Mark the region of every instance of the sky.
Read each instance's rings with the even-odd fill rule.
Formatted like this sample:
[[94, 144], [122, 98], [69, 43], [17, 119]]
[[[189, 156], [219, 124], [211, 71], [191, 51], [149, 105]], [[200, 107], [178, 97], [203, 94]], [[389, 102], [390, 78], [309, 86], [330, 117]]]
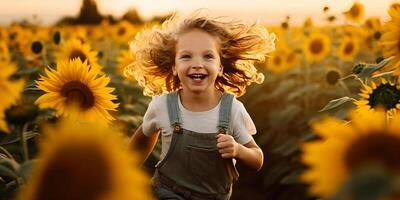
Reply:
[[[156, 15], [164, 15], [171, 12], [186, 13], [186, 14], [201, 8], [205, 8], [212, 14], [217, 15], [232, 16], [250, 22], [260, 21], [262, 23], [274, 25], [279, 24], [289, 15], [292, 24], [301, 24], [310, 15], [317, 24], [321, 23], [325, 16], [322, 11], [323, 6], [330, 6], [330, 14], [335, 14], [340, 21], [342, 18], [341, 12], [348, 10], [355, 1], [349, 0], [97, 0], [99, 11], [103, 14], [110, 14], [120, 18], [128, 9], [135, 8], [144, 19], [148, 19]], [[0, 0], [0, 24], [6, 25], [11, 23], [14, 20], [19, 20], [23, 18], [31, 18], [35, 14], [43, 24], [49, 24], [53, 23], [65, 15], [72, 16], [78, 14], [82, 0]], [[387, 9], [394, 0], [357, 0], [365, 5], [366, 16], [376, 16], [381, 17], [384, 21], [388, 19]]]

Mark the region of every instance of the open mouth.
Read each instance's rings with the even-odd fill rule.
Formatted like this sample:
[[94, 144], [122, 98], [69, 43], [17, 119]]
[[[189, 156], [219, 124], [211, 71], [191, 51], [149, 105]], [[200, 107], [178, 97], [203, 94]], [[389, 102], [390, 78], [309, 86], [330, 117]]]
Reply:
[[193, 80], [202, 80], [206, 78], [208, 76], [205, 74], [191, 74], [187, 76], [189, 76], [189, 78], [191, 78]]

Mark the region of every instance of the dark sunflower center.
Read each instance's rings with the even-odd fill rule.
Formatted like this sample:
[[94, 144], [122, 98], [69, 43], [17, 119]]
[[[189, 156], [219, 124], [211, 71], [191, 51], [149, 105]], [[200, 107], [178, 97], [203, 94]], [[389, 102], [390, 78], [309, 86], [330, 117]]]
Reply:
[[70, 55], [69, 58], [69, 59], [80, 58], [80, 59], [83, 63], [86, 59], [87, 61], [87, 57], [82, 51], [78, 50], [73, 50]]
[[91, 90], [84, 84], [78, 81], [72, 81], [67, 83], [62, 87], [61, 91], [61, 95], [67, 98], [66, 103], [69, 104], [77, 104], [84, 110], [88, 109], [94, 106], [94, 96]]
[[332, 85], [336, 85], [339, 79], [340, 79], [340, 74], [336, 71], [333, 70], [329, 71], [326, 75], [326, 80], [328, 83], [328, 84]]
[[399, 137], [385, 133], [373, 133], [361, 137], [354, 142], [346, 152], [345, 157], [345, 164], [350, 170], [354, 170], [367, 164], [373, 164], [377, 163], [382, 165], [388, 169], [400, 172], [400, 161], [399, 157], [400, 153], [400, 137]]
[[292, 52], [288, 54], [287, 59], [286, 59], [288, 63], [292, 63], [295, 59], [295, 54], [296, 53]]
[[352, 6], [350, 10], [350, 14], [351, 16], [356, 18], [357, 17], [359, 16], [361, 11], [359, 6], [355, 5], [356, 6]]
[[59, 31], [56, 31], [53, 36], [53, 42], [58, 45], [59, 43], [60, 45], [61, 39], [61, 35]]
[[316, 39], [312, 41], [310, 45], [310, 49], [313, 54], [319, 54], [321, 52], [323, 48], [323, 44], [321, 40], [320, 39]]
[[279, 57], [281, 56], [275, 56], [273, 60], [273, 61], [276, 66], [280, 66], [280, 65], [282, 61], [283, 60]]
[[124, 27], [122, 27], [118, 29], [118, 35], [121, 36], [125, 34], [126, 32], [126, 28]]
[[43, 47], [42, 43], [38, 41], [36, 41], [31, 44], [31, 49], [33, 53], [38, 54], [42, 51]]
[[387, 84], [383, 84], [374, 89], [368, 100], [371, 107], [374, 108], [379, 105], [383, 106], [386, 110], [389, 110], [396, 107], [400, 100], [400, 90], [395, 86], [393, 86], [388, 83]]
[[50, 158], [48, 165], [44, 169], [38, 185], [38, 189], [36, 195], [33, 199], [38, 200], [45, 200], [56, 199], [60, 200], [83, 199], [98, 199], [110, 189], [111, 185], [111, 180], [110, 167], [104, 154], [96, 146], [88, 144], [82, 144], [71, 147], [65, 147], [56, 152], [54, 156]]
[[351, 42], [350, 42], [346, 44], [345, 47], [344, 51], [345, 55], [351, 54], [353, 52], [354, 48], [354, 44]]

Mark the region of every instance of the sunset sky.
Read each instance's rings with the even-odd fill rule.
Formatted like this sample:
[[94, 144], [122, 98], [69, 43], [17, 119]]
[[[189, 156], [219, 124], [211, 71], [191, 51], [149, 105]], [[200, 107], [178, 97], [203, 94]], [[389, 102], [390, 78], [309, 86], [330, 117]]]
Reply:
[[[307, 16], [311, 16], [319, 24], [324, 17], [322, 10], [323, 6], [330, 6], [330, 14], [336, 14], [340, 20], [342, 17], [341, 13], [350, 8], [354, 1], [348, 0], [97, 0], [98, 8], [102, 14], [111, 14], [116, 17], [120, 17], [130, 8], [136, 8], [141, 16], [146, 19], [156, 15], [161, 15], [176, 11], [184, 13], [188, 13], [200, 8], [206, 8], [212, 13], [218, 15], [225, 15], [238, 17], [246, 21], [252, 21], [259, 20], [264, 23], [271, 24], [278, 24], [284, 20], [287, 15], [291, 15], [291, 22], [295, 24], [299, 24], [303, 22]], [[80, 0], [0, 0], [0, 24], [8, 24], [13, 20], [24, 18], [28, 18], [36, 14], [44, 24], [53, 23], [61, 17], [65, 15], [76, 15], [79, 11], [82, 1]], [[364, 4], [367, 16], [378, 16], [385, 20], [388, 18], [387, 9], [394, 0], [358, 0]]]

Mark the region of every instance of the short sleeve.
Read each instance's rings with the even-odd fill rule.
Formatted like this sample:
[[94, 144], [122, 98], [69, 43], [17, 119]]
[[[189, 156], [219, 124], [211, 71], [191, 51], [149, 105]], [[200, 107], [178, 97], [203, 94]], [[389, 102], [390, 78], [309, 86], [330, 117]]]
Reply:
[[153, 134], [159, 129], [158, 127], [156, 111], [157, 111], [157, 100], [154, 96], [149, 104], [146, 112], [143, 118], [143, 121], [142, 126], [144, 135], [148, 136], [149, 137]]
[[236, 141], [241, 144], [245, 144], [251, 141], [252, 137], [252, 135], [256, 134], [256, 128], [254, 123], [244, 106], [241, 102], [236, 100], [237, 103], [234, 104], [235, 108], [236, 107], [232, 122], [233, 134], [233, 136]]

